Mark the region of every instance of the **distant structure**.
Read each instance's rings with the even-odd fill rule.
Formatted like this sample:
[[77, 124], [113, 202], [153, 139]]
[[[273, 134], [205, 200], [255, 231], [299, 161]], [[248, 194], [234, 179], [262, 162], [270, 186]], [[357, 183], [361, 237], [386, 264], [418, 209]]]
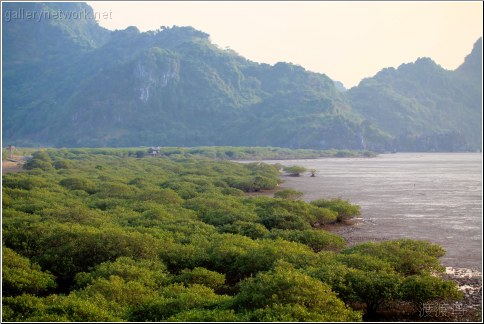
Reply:
[[148, 154], [149, 154], [154, 157], [160, 155], [161, 149], [160, 147], [150, 147], [148, 150]]
[[8, 159], [13, 159], [13, 151], [15, 150], [15, 146], [11, 145], [9, 145], [7, 149], [8, 151]]

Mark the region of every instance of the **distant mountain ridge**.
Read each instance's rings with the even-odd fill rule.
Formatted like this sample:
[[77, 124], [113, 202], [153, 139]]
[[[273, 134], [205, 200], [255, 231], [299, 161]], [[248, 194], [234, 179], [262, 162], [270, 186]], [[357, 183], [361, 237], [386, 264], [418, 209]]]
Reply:
[[[229, 50], [222, 50], [211, 43], [208, 34], [189, 27], [173, 27], [142, 33], [135, 27], [114, 31], [105, 30], [93, 20], [45, 20], [35, 24], [21, 20], [3, 21], [3, 96], [2, 100], [3, 144], [78, 147], [162, 145], [169, 146], [229, 145], [327, 149], [331, 148], [385, 150], [461, 151], [480, 149], [482, 142], [478, 134], [482, 127], [482, 79], [475, 70], [482, 71], [482, 39], [478, 40], [473, 51], [456, 71], [446, 71], [429, 59], [419, 59], [415, 63], [405, 64], [396, 69], [385, 69], [372, 78], [365, 79], [357, 87], [347, 90], [323, 74], [310, 72], [299, 66], [287, 63], [271, 65], [252, 62]], [[21, 7], [31, 10], [93, 10], [85, 3], [3, 3], [3, 10], [14, 10]]]
[[482, 128], [482, 37], [475, 44], [472, 53], [467, 56], [463, 64], [453, 72], [444, 69], [429, 58], [419, 58], [415, 63], [403, 64], [397, 69], [391, 68], [384, 69], [373, 77], [362, 80], [358, 86], [348, 91], [353, 109], [365, 119], [374, 123], [394, 137], [394, 145], [400, 149], [414, 151], [449, 150], [454, 151], [467, 146], [469, 150], [481, 148], [482, 142], [481, 134]]

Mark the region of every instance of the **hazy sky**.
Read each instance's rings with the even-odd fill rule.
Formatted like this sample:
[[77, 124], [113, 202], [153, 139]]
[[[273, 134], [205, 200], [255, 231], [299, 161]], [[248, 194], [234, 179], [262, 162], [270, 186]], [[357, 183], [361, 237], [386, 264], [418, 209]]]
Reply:
[[100, 25], [113, 30], [136, 25], [141, 31], [154, 30], [163, 25], [192, 26], [209, 34], [212, 42], [223, 48], [229, 47], [250, 60], [273, 64], [279, 61], [292, 62], [312, 71], [324, 73], [336, 80], [342, 81], [348, 88], [357, 84], [362, 78], [372, 76], [385, 67], [397, 67], [401, 64], [415, 61], [419, 57], [431, 57], [444, 68], [454, 69], [461, 64], [477, 39], [482, 36], [483, 10], [482, 1], [430, 2], [415, 1], [411, 2], [343, 2], [339, 1], [303, 2], [267, 2], [259, 1], [239, 2], [203, 2], [199, 1], [137, 2], [88, 2], [95, 11], [111, 11], [111, 18], [99, 21]]

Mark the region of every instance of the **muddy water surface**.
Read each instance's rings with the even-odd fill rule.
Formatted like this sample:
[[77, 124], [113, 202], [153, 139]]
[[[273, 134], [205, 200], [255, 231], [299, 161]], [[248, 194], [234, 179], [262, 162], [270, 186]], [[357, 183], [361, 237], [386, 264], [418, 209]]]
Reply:
[[285, 181], [282, 187], [290, 187], [303, 192], [305, 200], [310, 201], [320, 198], [341, 197], [361, 206], [362, 213], [360, 221], [350, 229], [341, 227], [337, 231], [351, 243], [403, 238], [411, 238], [427, 240], [440, 244], [446, 249], [447, 253], [442, 259], [442, 263], [447, 266], [482, 270], [482, 155], [475, 153], [399, 153], [395, 154], [384, 154], [374, 158], [330, 158], [310, 160], [264, 161], [268, 163], [280, 163], [284, 165], [298, 165], [317, 170], [316, 178], [305, 174], [300, 177], [282, 177]]

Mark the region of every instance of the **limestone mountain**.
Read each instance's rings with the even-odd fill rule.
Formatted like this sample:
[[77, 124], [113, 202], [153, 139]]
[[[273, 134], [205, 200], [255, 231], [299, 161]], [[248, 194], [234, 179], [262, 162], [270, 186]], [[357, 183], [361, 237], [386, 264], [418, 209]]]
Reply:
[[[397, 70], [384, 70], [373, 78], [365, 80], [357, 87], [347, 91], [324, 74], [310, 72], [299, 66], [288, 63], [260, 64], [246, 59], [231, 50], [221, 49], [211, 43], [209, 35], [189, 27], [162, 27], [157, 31], [141, 32], [135, 27], [112, 31], [102, 28], [93, 19], [45, 19], [38, 21], [23, 19], [6, 19], [5, 11], [75, 11], [92, 13], [92, 9], [84, 3], [3, 3], [3, 96], [2, 100], [3, 144], [77, 147], [162, 145], [167, 146], [228, 145], [271, 146], [326, 149], [333, 148], [387, 150], [394, 148], [413, 148], [404, 141], [428, 134], [456, 134], [460, 142], [450, 147], [432, 143], [420, 149], [457, 150], [475, 148], [478, 142], [473, 139], [474, 130], [479, 124], [477, 102], [478, 95], [474, 65], [480, 63], [479, 54], [471, 54], [457, 71], [445, 71], [427, 58], [413, 64], [404, 65]], [[449, 122], [449, 116], [456, 116], [455, 122]], [[421, 83], [415, 87], [415, 79]]]
[[365, 119], [375, 124], [394, 138], [394, 146], [401, 150], [418, 151], [440, 150], [449, 151], [467, 149], [478, 150], [482, 144], [481, 134], [482, 130], [482, 37], [475, 44], [472, 53], [467, 56], [463, 64], [454, 71], [445, 70], [429, 58], [419, 58], [416, 62], [402, 65], [396, 69], [388, 68], [381, 71], [373, 77], [365, 79], [356, 87], [348, 91], [352, 108]]

